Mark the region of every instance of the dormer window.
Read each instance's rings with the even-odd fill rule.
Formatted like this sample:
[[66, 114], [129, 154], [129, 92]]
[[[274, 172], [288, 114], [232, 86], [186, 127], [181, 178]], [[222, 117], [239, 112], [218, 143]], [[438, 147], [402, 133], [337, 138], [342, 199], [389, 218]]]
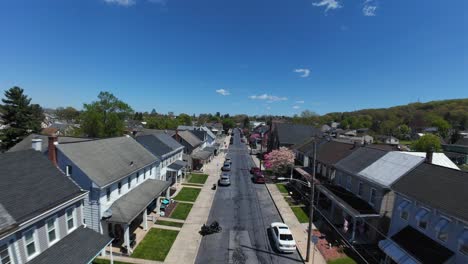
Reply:
[[66, 176], [71, 176], [72, 174], [72, 166], [71, 165], [67, 165], [66, 168]]
[[139, 176], [140, 176], [138, 171], [137, 173], [136, 171], [136, 181], [138, 184], [139, 180]]
[[408, 209], [410, 202], [406, 200], [405, 200], [401, 202], [398, 207], [398, 211], [400, 212], [400, 218], [401, 218], [407, 221], [409, 217], [409, 213]]
[[420, 209], [416, 215], [416, 219], [418, 227], [425, 230], [426, 228], [427, 230], [429, 216], [429, 212], [425, 209]]
[[122, 182], [119, 182], [118, 185], [118, 194], [120, 195], [121, 194]]
[[110, 201], [110, 197], [111, 193], [110, 187], [106, 188], [106, 196], [108, 203]]
[[444, 242], [447, 242], [449, 234], [449, 220], [445, 219], [446, 218], [441, 218], [437, 224], [436, 224], [435, 228], [437, 236], [438, 239]]

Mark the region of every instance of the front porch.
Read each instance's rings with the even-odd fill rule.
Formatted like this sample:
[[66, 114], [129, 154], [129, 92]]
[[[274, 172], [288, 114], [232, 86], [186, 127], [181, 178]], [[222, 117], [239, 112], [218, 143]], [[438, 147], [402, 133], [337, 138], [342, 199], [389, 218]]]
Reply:
[[141, 240], [142, 241], [149, 229], [155, 222], [160, 213], [162, 201], [169, 195], [170, 189], [169, 190], [170, 183], [166, 181], [154, 180], [147, 180], [141, 184], [132, 191], [123, 196], [112, 205], [109, 211], [110, 217], [103, 219], [102, 223], [103, 227], [107, 227], [108, 235], [114, 238], [111, 248], [107, 249], [118, 255], [130, 255]]
[[166, 176], [166, 181], [170, 181], [171, 185], [177, 184], [183, 182], [187, 174], [187, 171], [188, 163], [184, 161], [180, 160], [176, 160], [167, 167]]
[[378, 242], [381, 237], [378, 230], [379, 222], [381, 217], [369, 204], [340, 186], [326, 184], [317, 186], [317, 195], [316, 200], [317, 204], [316, 208], [320, 211], [320, 214], [328, 219], [330, 223], [334, 225], [335, 229], [339, 231], [344, 238], [348, 241], [355, 244], [373, 244]]

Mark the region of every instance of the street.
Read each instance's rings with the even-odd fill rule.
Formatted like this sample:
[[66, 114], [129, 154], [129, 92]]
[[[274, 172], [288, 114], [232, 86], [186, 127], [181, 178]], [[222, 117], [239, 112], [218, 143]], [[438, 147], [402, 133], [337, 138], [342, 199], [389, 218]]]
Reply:
[[[235, 129], [234, 143], [230, 146], [228, 156], [232, 158], [231, 181], [231, 187], [218, 187], [208, 220], [208, 224], [216, 220], [222, 226], [222, 232], [206, 236], [202, 240], [195, 263], [233, 263], [237, 264], [250, 263], [301, 263], [301, 259], [297, 252], [290, 254], [282, 254], [277, 252], [271, 239], [268, 228], [271, 222], [281, 222], [281, 219], [264, 184], [253, 184], [249, 170], [253, 163], [245, 143], [241, 143], [239, 132]], [[218, 164], [220, 169], [222, 164]]]

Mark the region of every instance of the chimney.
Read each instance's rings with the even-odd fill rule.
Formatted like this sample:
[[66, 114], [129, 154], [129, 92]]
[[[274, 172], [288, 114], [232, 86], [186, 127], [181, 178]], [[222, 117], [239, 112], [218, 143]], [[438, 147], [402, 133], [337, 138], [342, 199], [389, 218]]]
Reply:
[[32, 149], [33, 149], [37, 151], [42, 151], [42, 139], [40, 138], [33, 138], [32, 141]]
[[431, 149], [426, 152], [426, 157], [425, 162], [431, 164], [432, 164], [433, 157], [433, 153], [434, 151], [432, 147]]
[[49, 136], [48, 139], [48, 156], [49, 158], [56, 167], [57, 165], [57, 160], [56, 145], [58, 144], [56, 136]]
[[176, 141], [180, 142], [179, 141], [179, 138], [178, 129], [176, 129], [175, 132], [175, 137]]

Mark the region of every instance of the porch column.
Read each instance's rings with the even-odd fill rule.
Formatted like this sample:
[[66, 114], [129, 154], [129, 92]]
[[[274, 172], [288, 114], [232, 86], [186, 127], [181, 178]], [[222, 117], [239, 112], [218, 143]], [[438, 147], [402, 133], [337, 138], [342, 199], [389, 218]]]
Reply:
[[169, 199], [170, 199], [170, 186], [166, 191], [166, 198]]
[[356, 226], [357, 218], [353, 218], [353, 227], [351, 241], [354, 241], [355, 237]]
[[143, 228], [145, 232], [148, 229], [147, 218], [148, 209], [145, 209], [143, 212]]
[[130, 231], [129, 226], [128, 224], [124, 224], [123, 226], [124, 234], [124, 245], [127, 249], [128, 250], [128, 254], [130, 254], [131, 250], [130, 245]]
[[156, 219], [159, 215], [160, 217], [160, 211], [161, 201], [161, 197], [159, 196], [156, 200], [156, 218], [153, 218], [153, 222], [156, 222]]
[[112, 244], [111, 242], [110, 245], [110, 264], [113, 264], [114, 263], [113, 259]]

